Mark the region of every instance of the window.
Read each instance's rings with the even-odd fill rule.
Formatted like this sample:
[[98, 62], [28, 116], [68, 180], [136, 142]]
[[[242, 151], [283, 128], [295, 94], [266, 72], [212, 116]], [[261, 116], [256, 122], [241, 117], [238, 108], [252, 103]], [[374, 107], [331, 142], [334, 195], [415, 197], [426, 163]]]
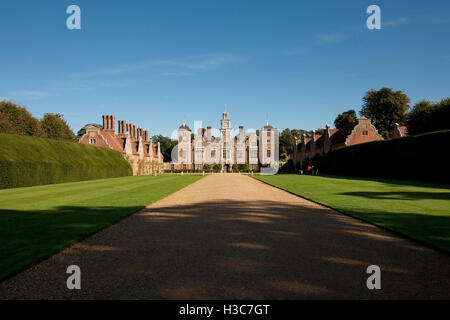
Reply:
[[362, 130], [362, 135], [364, 136], [368, 136], [368, 130]]
[[240, 159], [242, 158], [242, 150], [237, 150], [237, 158]]
[[203, 158], [203, 154], [202, 150], [196, 150], [195, 156], [196, 158], [196, 160], [200, 160], [200, 162]]
[[171, 164], [171, 170], [174, 170], [174, 164]]
[[223, 151], [223, 159], [225, 160], [227, 158], [227, 154], [225, 153], [227, 153], [225, 149]]
[[267, 157], [270, 158], [271, 156], [271, 150], [269, 150], [271, 149], [267, 150]]
[[89, 141], [90, 144], [96, 144], [96, 139], [95, 138], [91, 138]]
[[267, 137], [270, 137], [270, 131], [267, 131]]
[[186, 170], [186, 164], [183, 164], [183, 170]]
[[216, 158], [216, 152], [217, 151], [213, 150], [211, 152], [211, 158], [214, 159]]
[[250, 150], [250, 158], [257, 158], [257, 150]]

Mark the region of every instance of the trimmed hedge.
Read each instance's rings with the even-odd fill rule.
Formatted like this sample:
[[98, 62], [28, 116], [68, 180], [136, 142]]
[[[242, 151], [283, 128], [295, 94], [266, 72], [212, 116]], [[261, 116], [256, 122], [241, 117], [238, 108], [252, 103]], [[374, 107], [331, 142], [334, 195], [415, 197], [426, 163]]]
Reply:
[[320, 173], [361, 177], [398, 179], [424, 181], [439, 183], [449, 183], [448, 177], [450, 176], [450, 154], [447, 149], [448, 149], [450, 138], [450, 130], [446, 130], [414, 136], [409, 136], [396, 139], [372, 142], [351, 146], [332, 151], [322, 156], [313, 159], [313, 164], [318, 168]]
[[75, 143], [35, 137], [5, 134], [0, 134], [0, 189], [68, 182], [127, 176], [132, 175], [132, 170], [129, 164], [118, 151]]

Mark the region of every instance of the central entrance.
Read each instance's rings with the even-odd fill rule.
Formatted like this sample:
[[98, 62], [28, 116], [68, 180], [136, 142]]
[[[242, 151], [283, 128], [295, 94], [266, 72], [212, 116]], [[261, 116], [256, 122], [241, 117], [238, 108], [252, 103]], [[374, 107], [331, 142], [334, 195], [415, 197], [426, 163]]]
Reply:
[[224, 168], [223, 172], [227, 173], [230, 172], [230, 165], [228, 164], [224, 164]]

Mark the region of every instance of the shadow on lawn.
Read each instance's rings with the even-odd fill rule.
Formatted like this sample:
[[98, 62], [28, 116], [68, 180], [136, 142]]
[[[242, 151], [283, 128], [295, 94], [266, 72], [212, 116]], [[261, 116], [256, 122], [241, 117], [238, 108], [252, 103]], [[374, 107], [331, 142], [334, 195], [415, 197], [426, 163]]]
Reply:
[[353, 196], [362, 197], [372, 199], [400, 200], [421, 200], [425, 199], [442, 200], [450, 200], [450, 192], [417, 192], [413, 191], [395, 192], [396, 191], [388, 192], [375, 192], [365, 191], [363, 192], [350, 192], [338, 193], [338, 195]]
[[[299, 203], [286, 204], [275, 201], [240, 201], [222, 200], [201, 202], [195, 205], [179, 205], [147, 208], [127, 218], [115, 227], [99, 233], [44, 262], [39, 269], [0, 283], [0, 297], [84, 299], [88, 298], [107, 299], [113, 298], [132, 299], [259, 299], [388, 298], [449, 297], [450, 279], [441, 275], [450, 273], [450, 257], [401, 238], [373, 226], [337, 213], [326, 208]], [[0, 211], [0, 217], [9, 224], [6, 229], [2, 226], [0, 247], [7, 255], [1, 257], [2, 267], [22, 262], [24, 257], [61, 248], [61, 241], [69, 241], [122, 217], [138, 207], [107, 208], [61, 207], [57, 211], [41, 212]], [[378, 264], [383, 272], [383, 292], [369, 291], [365, 286], [367, 265]], [[82, 272], [82, 290], [67, 291], [65, 270], [69, 264], [80, 265]], [[449, 220], [430, 216], [427, 222], [416, 220], [424, 226], [425, 236], [427, 225], [448, 226]], [[420, 219], [424, 216], [402, 215], [404, 219]], [[393, 226], [404, 221], [391, 220]], [[442, 228], [440, 235], [449, 230]], [[9, 264], [2, 261], [7, 256]]]
[[361, 177], [341, 176], [324, 174], [317, 177], [334, 178], [332, 179], [348, 180], [355, 181], [359, 180], [373, 182], [378, 182], [383, 183], [390, 186], [407, 186], [427, 188], [433, 188], [446, 189], [450, 190], [450, 184], [440, 184], [428, 182], [415, 181], [405, 180], [387, 179], [379, 178]]

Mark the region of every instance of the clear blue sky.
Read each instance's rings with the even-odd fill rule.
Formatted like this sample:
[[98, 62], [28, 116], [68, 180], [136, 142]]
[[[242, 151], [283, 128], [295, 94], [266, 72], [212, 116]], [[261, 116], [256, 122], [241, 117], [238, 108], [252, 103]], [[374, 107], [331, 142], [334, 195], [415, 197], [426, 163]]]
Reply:
[[[217, 126], [224, 104], [228, 105], [233, 127], [241, 126], [257, 128], [264, 124], [267, 114], [271, 123], [280, 129], [289, 128], [315, 129], [333, 121], [337, 114], [350, 108], [360, 110], [364, 93], [373, 88], [389, 87], [405, 91], [413, 103], [425, 98], [437, 100], [450, 95], [450, 1], [375, 1], [354, 0], [350, 1], [152, 1], [48, 0], [44, 1], [0, 0], [0, 99], [7, 99], [26, 106], [34, 116], [40, 117], [46, 112], [62, 113], [75, 131], [87, 123], [101, 123], [101, 114], [111, 114], [150, 130], [151, 134], [169, 135], [184, 119], [193, 127], [193, 120], [202, 120], [205, 125]], [[71, 4], [80, 5], [82, 12], [82, 30], [69, 31], [66, 27], [66, 8]], [[373, 31], [366, 29], [366, 8], [371, 4], [380, 5], [382, 15], [382, 29]]]

